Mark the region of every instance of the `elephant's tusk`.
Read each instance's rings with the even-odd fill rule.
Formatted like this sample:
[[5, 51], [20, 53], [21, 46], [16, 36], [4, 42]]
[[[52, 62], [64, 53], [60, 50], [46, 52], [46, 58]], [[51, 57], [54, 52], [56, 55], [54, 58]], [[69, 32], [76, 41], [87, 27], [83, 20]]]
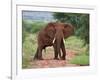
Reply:
[[63, 37], [63, 41], [65, 45], [65, 41]]
[[55, 38], [54, 36], [53, 43], [55, 42]]

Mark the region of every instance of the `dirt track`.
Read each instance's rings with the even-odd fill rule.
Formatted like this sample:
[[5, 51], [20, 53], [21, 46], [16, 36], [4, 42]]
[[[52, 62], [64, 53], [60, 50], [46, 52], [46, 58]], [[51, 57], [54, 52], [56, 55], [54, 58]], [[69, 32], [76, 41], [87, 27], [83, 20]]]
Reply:
[[[31, 65], [30, 68], [49, 68], [62, 67], [76, 66], [78, 66], [80, 65], [72, 64], [69, 63], [70, 59], [73, 59], [71, 58], [75, 57], [76, 53], [77, 52], [66, 49], [66, 60], [53, 60], [54, 54], [53, 56], [54, 52], [53, 54], [52, 50], [48, 49], [50, 50], [48, 52], [50, 53], [43, 53], [44, 55], [43, 56], [44, 60], [39, 60], [31, 61], [30, 64]], [[52, 53], [52, 54], [51, 55], [51, 53]]]

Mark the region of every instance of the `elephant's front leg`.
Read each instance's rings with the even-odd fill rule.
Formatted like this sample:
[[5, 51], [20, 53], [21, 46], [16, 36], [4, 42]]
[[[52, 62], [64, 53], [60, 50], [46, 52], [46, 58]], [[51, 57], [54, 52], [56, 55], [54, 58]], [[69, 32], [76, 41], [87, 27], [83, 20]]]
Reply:
[[63, 39], [61, 42], [61, 46], [62, 52], [63, 54], [61, 59], [64, 60], [66, 59], [66, 52], [65, 47]]

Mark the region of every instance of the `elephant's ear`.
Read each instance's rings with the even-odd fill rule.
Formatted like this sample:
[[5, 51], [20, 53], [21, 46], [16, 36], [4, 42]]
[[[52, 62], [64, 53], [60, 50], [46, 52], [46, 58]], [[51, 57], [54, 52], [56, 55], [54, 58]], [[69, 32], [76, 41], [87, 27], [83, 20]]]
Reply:
[[45, 29], [46, 35], [46, 36], [50, 38], [54, 38], [55, 30], [55, 24], [57, 23], [51, 22], [49, 23], [48, 23]]
[[64, 38], [66, 38], [70, 36], [74, 33], [74, 28], [71, 24], [67, 23], [65, 25], [64, 23], [64, 28], [63, 32], [64, 34]]

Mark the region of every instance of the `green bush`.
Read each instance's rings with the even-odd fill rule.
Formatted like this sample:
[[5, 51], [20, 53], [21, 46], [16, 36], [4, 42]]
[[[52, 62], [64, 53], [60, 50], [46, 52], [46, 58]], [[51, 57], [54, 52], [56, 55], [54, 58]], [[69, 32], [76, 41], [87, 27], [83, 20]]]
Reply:
[[26, 38], [23, 44], [23, 50], [24, 54], [28, 55], [26, 56], [30, 55], [33, 55], [35, 53], [37, 46], [37, 41], [36, 37], [37, 39], [36, 34], [31, 34], [27, 37]]
[[37, 47], [37, 35], [35, 34], [29, 34], [27, 33], [28, 36], [25, 38], [25, 40], [22, 45], [23, 45], [22, 49], [23, 47], [23, 54], [22, 58], [23, 56], [22, 61], [22, 67], [24, 68], [28, 68], [26, 67], [30, 66], [30, 63], [29, 63], [33, 56], [35, 55]]

